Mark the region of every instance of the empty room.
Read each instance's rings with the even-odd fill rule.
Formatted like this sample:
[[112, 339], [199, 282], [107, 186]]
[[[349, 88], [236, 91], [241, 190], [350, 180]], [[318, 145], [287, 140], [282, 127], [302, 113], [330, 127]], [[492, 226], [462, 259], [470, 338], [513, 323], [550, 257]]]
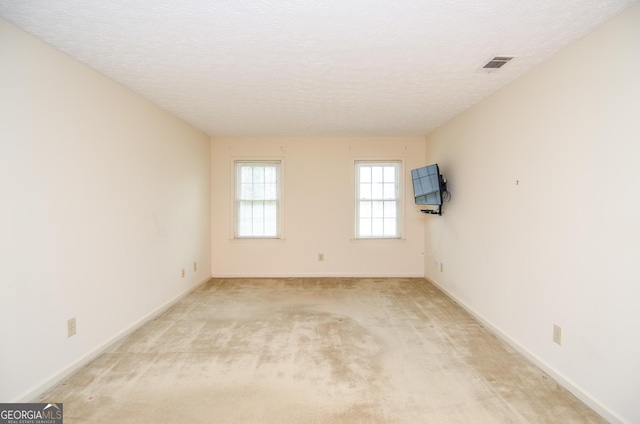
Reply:
[[640, 218], [640, 6], [637, 0], [520, 1], [325, 1], [151, 1], [0, 0], [0, 424], [40, 417], [59, 423], [640, 423]]

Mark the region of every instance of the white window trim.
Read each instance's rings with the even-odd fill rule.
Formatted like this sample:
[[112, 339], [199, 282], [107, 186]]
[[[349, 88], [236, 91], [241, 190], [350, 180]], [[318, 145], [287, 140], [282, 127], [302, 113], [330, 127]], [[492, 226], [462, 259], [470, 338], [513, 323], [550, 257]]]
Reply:
[[[354, 220], [352, 225], [353, 231], [352, 240], [356, 241], [371, 240], [377, 241], [394, 240], [405, 240], [404, 233], [405, 233], [404, 222], [405, 205], [404, 204], [406, 196], [405, 189], [405, 184], [406, 176], [404, 175], [405, 163], [405, 158], [384, 157], [386, 158], [354, 158], [352, 165], [352, 190], [353, 208], [352, 215]], [[397, 235], [393, 236], [359, 236], [359, 200], [358, 195], [359, 189], [358, 185], [359, 181], [358, 168], [358, 164], [397, 164], [398, 168], [397, 175], [398, 179], [397, 220]]]
[[[230, 157], [231, 191], [231, 219], [230, 240], [239, 241], [271, 241], [284, 240], [284, 168], [284, 158], [280, 157]], [[237, 186], [237, 163], [275, 163], [279, 164], [278, 207], [277, 236], [238, 236], [238, 211]]]

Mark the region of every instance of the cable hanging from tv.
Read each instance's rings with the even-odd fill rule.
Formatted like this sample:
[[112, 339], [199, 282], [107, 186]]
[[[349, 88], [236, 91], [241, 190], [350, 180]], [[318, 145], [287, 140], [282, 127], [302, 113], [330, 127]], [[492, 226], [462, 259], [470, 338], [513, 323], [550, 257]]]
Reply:
[[443, 202], [447, 202], [451, 199], [451, 195], [447, 190], [447, 180], [439, 173], [439, 168], [437, 164], [434, 164], [412, 170], [411, 173], [412, 177], [415, 201], [416, 205], [424, 205], [437, 206], [437, 209], [421, 209], [421, 213], [442, 215], [442, 206]]

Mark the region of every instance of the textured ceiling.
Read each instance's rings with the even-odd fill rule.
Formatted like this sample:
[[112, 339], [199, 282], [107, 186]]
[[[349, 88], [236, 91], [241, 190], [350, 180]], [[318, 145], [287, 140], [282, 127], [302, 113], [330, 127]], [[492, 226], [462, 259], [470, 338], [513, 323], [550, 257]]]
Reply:
[[[209, 134], [245, 136], [363, 136], [424, 135], [621, 12], [639, 0], [379, 0], [226, 0], [0, 0], [1, 17], [138, 93]], [[481, 71], [482, 64], [495, 55], [510, 55], [516, 58], [496, 72]]]

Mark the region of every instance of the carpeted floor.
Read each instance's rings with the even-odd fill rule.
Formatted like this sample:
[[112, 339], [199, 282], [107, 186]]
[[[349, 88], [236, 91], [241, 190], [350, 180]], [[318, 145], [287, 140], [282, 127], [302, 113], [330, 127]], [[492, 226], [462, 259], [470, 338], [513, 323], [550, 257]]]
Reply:
[[564, 423], [603, 423], [601, 418], [522, 357], [496, 338], [425, 279], [325, 279], [213, 279], [45, 395], [41, 401], [64, 402], [64, 423], [149, 423], [250, 423], [273, 424], [302, 423]]

